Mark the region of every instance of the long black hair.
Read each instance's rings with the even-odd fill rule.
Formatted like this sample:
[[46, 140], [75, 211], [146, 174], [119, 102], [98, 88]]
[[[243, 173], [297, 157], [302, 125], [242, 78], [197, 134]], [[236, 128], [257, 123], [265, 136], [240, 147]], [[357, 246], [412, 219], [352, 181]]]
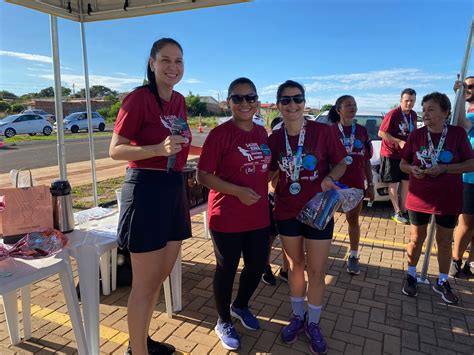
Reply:
[[[153, 43], [150, 52], [149, 58], [155, 59], [159, 51], [168, 45], [174, 45], [178, 47], [183, 54], [183, 50], [180, 44], [175, 40], [171, 38], [161, 38]], [[147, 67], [147, 79], [148, 83], [141, 87], [148, 87], [155, 97], [161, 109], [163, 109], [162, 101], [159, 95], [158, 88], [156, 82], [155, 74], [151, 69], [149, 60], [148, 58]]]

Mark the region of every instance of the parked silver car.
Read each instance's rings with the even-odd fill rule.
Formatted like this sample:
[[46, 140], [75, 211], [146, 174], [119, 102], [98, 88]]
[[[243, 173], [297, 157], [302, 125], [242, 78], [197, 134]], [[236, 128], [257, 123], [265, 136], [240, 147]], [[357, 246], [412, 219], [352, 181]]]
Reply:
[[[64, 120], [64, 131], [71, 131], [71, 133], [76, 133], [80, 130], [88, 130], [87, 116], [87, 112], [78, 112], [68, 115]], [[96, 112], [92, 112], [92, 125], [93, 129], [97, 129], [101, 132], [105, 130], [105, 120], [100, 114]]]
[[28, 110], [24, 110], [20, 113], [25, 114], [34, 114], [42, 116], [47, 119], [50, 123], [54, 123], [55, 121], [55, 117], [53, 114], [49, 114], [49, 113], [41, 109], [26, 109]]
[[[375, 189], [375, 197], [374, 201], [389, 201], [388, 187], [387, 183], [380, 182], [380, 158], [381, 138], [377, 135], [384, 116], [383, 112], [358, 112], [354, 118], [354, 121], [367, 129], [370, 141], [373, 148], [373, 154], [370, 160], [373, 174], [373, 181]], [[328, 111], [323, 111], [316, 119], [317, 122], [329, 124], [327, 114], [328, 116]]]
[[6, 138], [10, 138], [18, 134], [24, 134], [35, 135], [38, 133], [42, 133], [47, 136], [51, 135], [53, 128], [52, 124], [46, 120], [43, 116], [32, 114], [17, 114], [8, 116], [0, 120], [0, 135], [4, 135]]

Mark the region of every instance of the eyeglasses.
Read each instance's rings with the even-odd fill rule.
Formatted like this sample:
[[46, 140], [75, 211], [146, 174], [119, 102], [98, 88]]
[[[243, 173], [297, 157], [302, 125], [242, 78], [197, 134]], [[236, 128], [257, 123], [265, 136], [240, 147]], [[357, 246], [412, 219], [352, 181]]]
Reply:
[[282, 96], [278, 101], [284, 106], [288, 105], [292, 101], [297, 104], [300, 104], [304, 102], [305, 100], [305, 98], [303, 94], [297, 94], [299, 95], [289, 96]]
[[229, 99], [230, 98], [234, 104], [240, 104], [243, 102], [244, 98], [246, 102], [251, 104], [256, 102], [257, 98], [258, 100], [258, 95], [254, 94], [241, 95], [233, 94], [235, 95], [230, 95]]
[[474, 84], [471, 84], [466, 86], [468, 90], [469, 89], [474, 89]]

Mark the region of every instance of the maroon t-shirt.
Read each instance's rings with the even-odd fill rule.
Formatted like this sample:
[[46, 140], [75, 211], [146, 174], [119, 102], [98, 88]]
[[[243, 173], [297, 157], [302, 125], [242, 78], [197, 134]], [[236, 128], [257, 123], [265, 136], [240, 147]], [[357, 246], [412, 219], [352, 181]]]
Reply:
[[[187, 121], [185, 99], [180, 93], [173, 91], [171, 101], [168, 102], [162, 99], [163, 111], [160, 107], [153, 93], [146, 86], [135, 90], [128, 95], [124, 100], [118, 114], [114, 129], [115, 133], [130, 140], [130, 145], [141, 146], [158, 144], [165, 140], [167, 136], [171, 135], [171, 129], [174, 119], [181, 118]], [[160, 156], [156, 156], [151, 158], [129, 162], [128, 166], [131, 168], [141, 168], [166, 169], [167, 165], [168, 157]], [[180, 152], [176, 154], [176, 161], [174, 167], [174, 171], [181, 171], [186, 163], [192, 138], [190, 129], [180, 132], [187, 140]]]
[[270, 223], [268, 209], [268, 175], [271, 159], [271, 153], [268, 147], [268, 139], [266, 130], [261, 126], [255, 124], [250, 133], [235, 126], [232, 119], [211, 130], [203, 146], [198, 165], [198, 169], [211, 173], [224, 180], [239, 186], [249, 187], [262, 197], [254, 204], [249, 206], [243, 204], [237, 197], [219, 192], [211, 189], [209, 194], [208, 209], [209, 226], [211, 230], [228, 233], [242, 232], [255, 230], [268, 227]]
[[[403, 117], [401, 107], [397, 107], [386, 114], [380, 127], [380, 131], [388, 133], [394, 137], [403, 141], [406, 141], [410, 133], [417, 129], [417, 117], [416, 112], [412, 110], [409, 116], [405, 115], [409, 124], [407, 125]], [[393, 143], [382, 139], [380, 155], [391, 158], [401, 159], [402, 155], [402, 151], [397, 143]]]
[[[275, 193], [275, 209], [274, 211], [275, 219], [280, 220], [295, 218], [304, 206], [316, 193], [321, 192], [321, 183], [324, 178], [330, 171], [330, 165], [337, 165], [346, 155], [345, 149], [333, 133], [332, 134], [328, 125], [311, 121], [307, 121], [305, 138], [302, 157], [303, 159], [303, 165], [301, 169], [298, 182], [301, 186], [301, 191], [296, 195], [290, 194], [290, 186], [292, 182], [290, 178], [289, 164], [290, 160], [287, 157], [285, 139], [285, 130], [284, 126], [278, 130], [273, 132], [269, 138], [269, 144], [272, 154], [271, 171], [279, 170], [279, 178]], [[297, 148], [299, 135], [288, 137], [293, 154], [295, 156]]]
[[[426, 176], [422, 179], [418, 179], [411, 175], [409, 179], [409, 190], [406, 203], [406, 207], [411, 210], [419, 212], [441, 215], [456, 215], [461, 213], [463, 195], [462, 174], [451, 174], [445, 173], [435, 177]], [[456, 164], [474, 158], [474, 154], [471, 147], [464, 129], [460, 127], [448, 125], [448, 131], [444, 145], [438, 159], [438, 164]], [[432, 166], [431, 157], [429, 153], [427, 133], [427, 127], [425, 126], [412, 133], [409, 137], [406, 145], [403, 150], [403, 159], [409, 163], [416, 166], [423, 166], [427, 168]], [[436, 149], [443, 133], [431, 133], [433, 144]]]
[[[349, 155], [352, 157], [353, 162], [346, 166], [346, 171], [344, 175], [339, 181], [350, 187], [361, 189], [365, 189], [365, 166], [368, 161], [368, 153], [367, 149], [368, 133], [366, 128], [356, 123], [355, 128], [355, 137], [353, 149]], [[344, 138], [340, 131], [338, 124], [335, 124], [329, 127], [335, 136], [344, 146]], [[343, 126], [344, 134], [347, 146], [350, 146], [349, 139], [352, 132], [352, 126]]]

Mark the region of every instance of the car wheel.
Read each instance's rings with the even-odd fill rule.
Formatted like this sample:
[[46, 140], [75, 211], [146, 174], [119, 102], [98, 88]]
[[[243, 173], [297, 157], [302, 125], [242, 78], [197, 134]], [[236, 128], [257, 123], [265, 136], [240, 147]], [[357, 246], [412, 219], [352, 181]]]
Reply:
[[103, 132], [105, 129], [105, 124], [104, 123], [100, 123], [98, 128], [99, 130], [99, 131]]
[[73, 133], [77, 133], [79, 131], [79, 127], [75, 125], [71, 127], [71, 132]]
[[12, 128], [7, 128], [4, 133], [6, 138], [10, 138], [15, 136], [16, 135], [16, 131]]
[[43, 133], [46, 137], [47, 136], [51, 135], [52, 131], [52, 129], [48, 126], [46, 126], [45, 128], [44, 126]]
[[35, 133], [29, 133], [30, 136], [35, 136], [37, 134]]

